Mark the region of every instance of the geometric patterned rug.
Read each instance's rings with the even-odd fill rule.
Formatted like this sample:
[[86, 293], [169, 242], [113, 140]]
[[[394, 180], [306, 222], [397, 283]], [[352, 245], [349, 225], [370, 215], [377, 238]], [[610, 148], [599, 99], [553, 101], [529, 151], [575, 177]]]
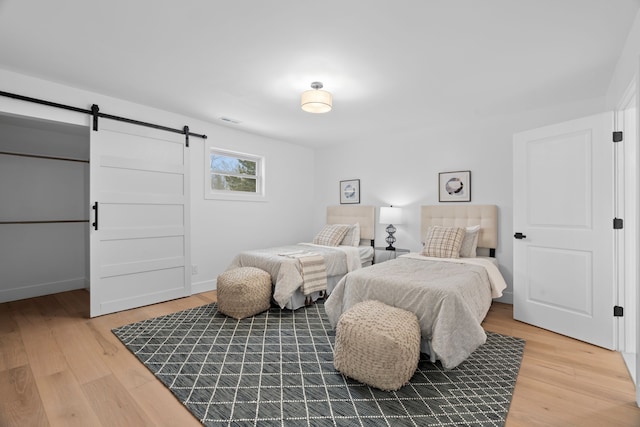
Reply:
[[342, 375], [333, 366], [334, 333], [321, 302], [295, 311], [273, 308], [263, 314], [237, 321], [218, 312], [216, 303], [116, 328], [112, 331], [135, 356], [206, 426], [452, 426], [504, 426], [524, 349], [524, 340], [489, 332], [487, 342], [473, 353], [467, 360], [452, 370], [444, 370], [438, 361], [433, 365], [424, 354], [409, 384], [394, 392], [386, 392], [361, 384]]

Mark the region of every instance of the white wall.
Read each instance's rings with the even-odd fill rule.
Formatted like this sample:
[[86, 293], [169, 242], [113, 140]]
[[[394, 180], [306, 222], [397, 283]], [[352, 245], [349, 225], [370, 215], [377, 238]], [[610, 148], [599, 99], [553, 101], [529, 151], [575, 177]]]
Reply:
[[[312, 238], [312, 226], [314, 175], [314, 155], [313, 150], [235, 130], [227, 127], [200, 121], [177, 114], [74, 88], [0, 69], [0, 90], [87, 109], [93, 104], [98, 104], [102, 112], [176, 128], [188, 125], [192, 132], [208, 135], [207, 143], [222, 148], [257, 154], [265, 156], [267, 168], [266, 189], [268, 200], [264, 202], [230, 202], [204, 199], [204, 140], [190, 137], [191, 184], [191, 225], [192, 229], [191, 264], [198, 266], [198, 274], [192, 276], [192, 289], [197, 292], [215, 288], [216, 276], [223, 271], [236, 253], [243, 249], [308, 240]], [[0, 112], [90, 126], [90, 116], [8, 98], [0, 96]]]
[[628, 87], [632, 79], [638, 79], [638, 62], [640, 58], [640, 12], [638, 12], [627, 38], [626, 42], [621, 51], [606, 97], [606, 109], [611, 110], [616, 108], [621, 99]]
[[[316, 211], [314, 227], [318, 228], [323, 222], [322, 207], [329, 204], [338, 204], [338, 184], [340, 180], [359, 178], [361, 182], [361, 204], [379, 206], [392, 205], [404, 208], [405, 224], [398, 226], [396, 247], [420, 251], [421, 245], [419, 207], [424, 204], [438, 204], [438, 172], [471, 170], [472, 204], [497, 204], [499, 209], [499, 242], [496, 254], [503, 275], [509, 286], [501, 301], [512, 303], [512, 243], [514, 231], [512, 227], [512, 137], [514, 133], [603, 111], [604, 99], [600, 98], [507, 116], [494, 117], [446, 128], [420, 129], [395, 135], [385, 135], [373, 140], [359, 141], [316, 151]], [[384, 245], [385, 225], [376, 225], [376, 245]]]
[[[313, 153], [311, 149], [280, 142], [218, 126], [211, 126], [201, 123], [197, 129], [206, 129], [208, 140], [192, 139], [191, 161], [192, 179], [192, 264], [197, 266], [198, 274], [193, 276], [193, 291], [197, 292], [215, 288], [215, 278], [226, 268], [237, 253], [244, 250], [309, 241], [312, 237], [312, 213], [314, 169]], [[266, 202], [228, 201], [204, 199], [205, 148], [210, 146], [264, 156], [266, 173]]]

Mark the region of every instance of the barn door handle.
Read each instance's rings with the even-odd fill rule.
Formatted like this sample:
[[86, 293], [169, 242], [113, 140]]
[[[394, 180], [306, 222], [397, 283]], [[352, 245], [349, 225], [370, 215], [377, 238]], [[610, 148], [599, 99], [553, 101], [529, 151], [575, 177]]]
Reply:
[[525, 235], [520, 232], [516, 232], [514, 235], [514, 238], [519, 239], [525, 239], [526, 237], [526, 235]]
[[96, 201], [93, 206], [92, 208], [95, 212], [95, 220], [92, 224], [95, 230], [98, 230], [98, 202]]

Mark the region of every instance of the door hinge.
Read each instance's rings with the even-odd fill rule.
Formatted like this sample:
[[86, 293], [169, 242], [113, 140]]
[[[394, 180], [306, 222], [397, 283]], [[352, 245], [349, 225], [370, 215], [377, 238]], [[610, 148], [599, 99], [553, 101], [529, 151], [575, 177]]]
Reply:
[[614, 317], [623, 317], [623, 307], [621, 306], [614, 306]]
[[623, 219], [619, 218], [614, 218], [613, 221], [613, 229], [623, 229]]
[[623, 132], [621, 131], [614, 131], [613, 134], [613, 141], [614, 143], [621, 142], [623, 139]]

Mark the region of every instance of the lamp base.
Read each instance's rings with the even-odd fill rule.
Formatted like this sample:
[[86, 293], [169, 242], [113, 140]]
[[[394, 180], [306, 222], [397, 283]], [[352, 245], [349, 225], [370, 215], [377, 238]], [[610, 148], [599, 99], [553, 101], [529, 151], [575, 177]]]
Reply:
[[384, 248], [387, 250], [391, 250], [395, 251], [395, 247], [394, 249], [393, 244], [396, 240], [394, 236], [395, 231], [396, 233], [396, 228], [391, 224], [389, 224], [386, 228], [388, 235], [384, 240], [388, 243], [388, 247]]

